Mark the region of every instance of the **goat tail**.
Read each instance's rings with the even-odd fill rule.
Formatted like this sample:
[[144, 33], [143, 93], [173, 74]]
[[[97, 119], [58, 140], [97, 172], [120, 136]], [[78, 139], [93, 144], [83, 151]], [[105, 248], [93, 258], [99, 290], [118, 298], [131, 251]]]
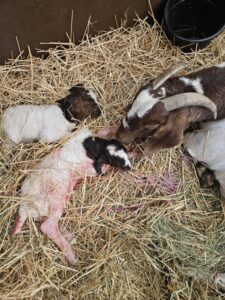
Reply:
[[23, 225], [27, 218], [27, 215], [24, 207], [20, 207], [18, 213], [17, 220], [15, 226], [13, 230], [13, 236], [17, 235], [21, 230]]

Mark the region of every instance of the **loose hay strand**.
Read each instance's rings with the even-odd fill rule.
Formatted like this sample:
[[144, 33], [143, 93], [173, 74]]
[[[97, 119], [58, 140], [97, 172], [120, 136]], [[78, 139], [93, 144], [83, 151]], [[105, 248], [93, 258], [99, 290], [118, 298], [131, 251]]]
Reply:
[[[76, 267], [70, 267], [62, 254], [55, 245], [39, 232], [29, 221], [24, 225], [22, 233], [13, 239], [11, 233], [21, 199], [19, 189], [25, 177], [45, 155], [62, 144], [72, 133], [56, 144], [46, 145], [40, 142], [27, 145], [20, 144], [7, 151], [7, 141], [1, 133], [1, 138], [6, 148], [0, 154], [0, 216], [1, 243], [0, 254], [0, 271], [1, 299], [153, 299], [219, 299], [220, 295], [215, 289], [212, 283], [212, 276], [217, 271], [223, 271], [225, 267], [224, 220], [217, 191], [201, 191], [193, 167], [183, 154], [180, 147], [148, 157], [143, 157], [133, 161], [133, 169], [152, 177], [152, 182], [143, 189], [126, 180], [120, 172], [114, 171], [105, 176], [86, 180], [82, 186], [71, 194], [62, 222], [74, 235], [72, 245], [79, 259]], [[225, 43], [224, 34], [220, 35], [210, 46], [203, 50], [189, 54], [182, 53], [179, 48], [171, 46], [156, 22], [151, 26], [141, 19], [129, 30], [122, 26], [91, 38], [86, 33], [79, 46], [72, 43], [49, 43], [50, 50], [40, 52], [48, 55], [45, 60], [30, 55], [24, 60], [21, 55], [0, 67], [1, 114], [8, 106], [22, 103], [43, 104], [51, 104], [68, 93], [68, 89], [74, 84], [83, 83], [98, 93], [98, 100], [103, 113], [101, 118], [94, 120], [87, 120], [77, 125], [77, 129], [87, 125], [94, 129], [109, 126], [117, 126], [124, 114], [123, 109], [132, 99], [139, 88], [171, 65], [181, 61], [187, 64], [183, 73], [213, 65], [225, 60]], [[174, 185], [175, 189], [172, 194], [170, 187]]]

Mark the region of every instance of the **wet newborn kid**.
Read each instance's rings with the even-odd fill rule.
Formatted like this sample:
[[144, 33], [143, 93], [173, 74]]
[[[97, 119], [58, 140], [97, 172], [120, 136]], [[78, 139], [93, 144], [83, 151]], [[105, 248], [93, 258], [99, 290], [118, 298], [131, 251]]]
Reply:
[[124, 170], [130, 170], [131, 164], [126, 149], [121, 143], [114, 139], [108, 140], [101, 138], [104, 134], [104, 130], [95, 137], [88, 128], [84, 128], [76, 133], [73, 137], [62, 146], [46, 156], [37, 166], [25, 179], [21, 188], [22, 202], [19, 209], [18, 218], [13, 233], [15, 235], [19, 233], [26, 219], [30, 217], [41, 222], [41, 231], [54, 241], [57, 245], [64, 253], [69, 262], [73, 265], [76, 261], [76, 257], [68, 240], [70, 235], [68, 232], [60, 229], [59, 222], [64, 210], [65, 204], [68, 199], [70, 192], [79, 184], [81, 180], [87, 176], [95, 176], [103, 173], [111, 166], [120, 168]]

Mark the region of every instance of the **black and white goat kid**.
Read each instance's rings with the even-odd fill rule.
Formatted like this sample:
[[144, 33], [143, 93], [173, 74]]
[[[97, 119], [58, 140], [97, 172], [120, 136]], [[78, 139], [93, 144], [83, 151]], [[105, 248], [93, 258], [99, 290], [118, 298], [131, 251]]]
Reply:
[[103, 174], [111, 167], [117, 167], [123, 170], [129, 170], [131, 165], [126, 148], [115, 139], [107, 140], [103, 139], [104, 133], [99, 132], [97, 138], [87, 127], [79, 131], [62, 146], [46, 156], [26, 178], [22, 184], [21, 191], [22, 201], [20, 205], [18, 217], [13, 233], [15, 235], [19, 233], [24, 223], [28, 217], [33, 218], [41, 222], [41, 231], [54, 241], [57, 245], [64, 253], [68, 261], [73, 265], [76, 261], [76, 257], [69, 242], [71, 235], [67, 230], [60, 227], [59, 222], [70, 194], [86, 177], [92, 177], [99, 174]]

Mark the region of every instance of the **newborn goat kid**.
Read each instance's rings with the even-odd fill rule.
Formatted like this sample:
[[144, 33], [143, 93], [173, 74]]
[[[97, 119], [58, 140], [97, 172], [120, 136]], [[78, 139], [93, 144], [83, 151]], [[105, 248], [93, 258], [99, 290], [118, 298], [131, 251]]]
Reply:
[[156, 152], [162, 149], [174, 147], [182, 142], [184, 130], [193, 122], [199, 122], [208, 121], [225, 118], [225, 62], [215, 66], [182, 76], [169, 78], [184, 67], [183, 65], [174, 66], [157, 78], [141, 88], [138, 92], [126, 116], [117, 131], [117, 138], [125, 143], [129, 143], [133, 141], [137, 138], [144, 138], [148, 137], [148, 141], [145, 145], [146, 152]]
[[90, 116], [95, 118], [99, 116], [101, 113], [96, 100], [95, 94], [90, 90], [86, 89], [80, 85], [70, 88], [70, 94], [64, 98], [57, 101], [57, 104], [51, 105], [18, 105], [7, 108], [3, 115], [2, 126], [4, 131], [13, 142], [17, 144], [21, 142], [31, 142], [37, 140], [41, 140], [44, 142], [53, 142], [60, 139], [68, 132], [72, 131], [75, 126], [75, 122], [80, 121]]
[[100, 137], [93, 137], [92, 132], [88, 129], [82, 129], [62, 147], [47, 155], [37, 167], [36, 169], [27, 176], [22, 185], [21, 192], [24, 202], [20, 205], [18, 219], [13, 232], [14, 236], [19, 233], [27, 217], [33, 218], [42, 222], [41, 227], [41, 231], [54, 241], [57, 245], [65, 254], [69, 262], [74, 265], [76, 258], [68, 240], [71, 234], [66, 231], [59, 228], [59, 221], [63, 213], [66, 202], [72, 189], [81, 182], [84, 177], [89, 176], [93, 176], [104, 173], [110, 166], [118, 167], [124, 170], [130, 169], [131, 165], [125, 148], [115, 139], [105, 140]]

